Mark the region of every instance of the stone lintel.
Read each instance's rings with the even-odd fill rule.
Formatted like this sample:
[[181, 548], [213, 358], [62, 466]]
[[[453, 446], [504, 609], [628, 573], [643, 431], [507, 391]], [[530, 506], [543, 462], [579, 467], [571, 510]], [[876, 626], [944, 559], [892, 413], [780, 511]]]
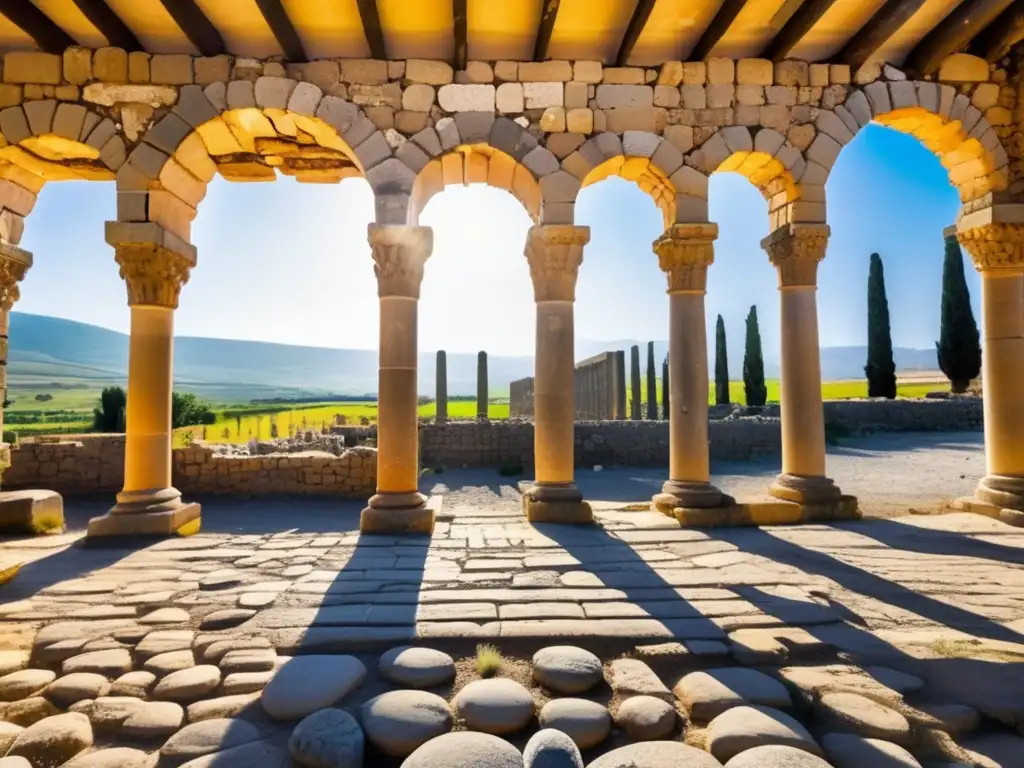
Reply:
[[776, 230], [761, 241], [761, 245], [766, 251], [772, 264], [777, 268], [779, 279], [779, 288], [802, 287], [816, 287], [817, 265], [825, 256], [830, 230], [828, 224], [798, 224], [790, 223]]
[[678, 223], [673, 225], [653, 243], [653, 249], [659, 260], [659, 266], [666, 274], [669, 293], [684, 292], [704, 292], [706, 288], [707, 270], [714, 259], [714, 251], [713, 244], [718, 234], [718, 225], [713, 223]]
[[107, 243], [115, 247], [125, 244], [151, 244], [178, 254], [188, 262], [191, 268], [197, 264], [197, 250], [194, 246], [155, 222], [131, 222], [109, 221], [105, 225], [105, 238]]
[[955, 237], [957, 233], [958, 229], [956, 224], [955, 224], [943, 228], [942, 234], [944, 239], [951, 237]]
[[418, 299], [425, 263], [431, 254], [433, 243], [433, 233], [430, 227], [407, 225], [389, 225], [369, 224], [368, 237], [375, 265], [374, 269], [378, 282], [378, 295], [382, 297], [389, 296], [401, 296]]
[[583, 258], [583, 249], [590, 239], [590, 227], [565, 224], [532, 226], [528, 232], [525, 251], [534, 287], [536, 302], [553, 301], [575, 301], [575, 286], [579, 268]]
[[959, 232], [990, 224], [1024, 224], [1024, 203], [1004, 203], [985, 206], [977, 210], [969, 210], [965, 207], [958, 217], [956, 228]]

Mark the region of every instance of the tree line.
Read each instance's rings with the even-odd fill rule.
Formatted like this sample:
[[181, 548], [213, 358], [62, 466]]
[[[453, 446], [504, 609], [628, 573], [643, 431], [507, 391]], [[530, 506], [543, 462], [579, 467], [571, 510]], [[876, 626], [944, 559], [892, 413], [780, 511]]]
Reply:
[[[113, 386], [102, 389], [99, 405], [93, 412], [93, 430], [97, 432], [110, 433], [121, 433], [125, 431], [125, 419], [127, 399], [125, 390], [119, 386]], [[213, 425], [216, 421], [216, 414], [207, 403], [199, 399], [195, 394], [186, 392], [172, 392], [172, 428], [199, 425]]]

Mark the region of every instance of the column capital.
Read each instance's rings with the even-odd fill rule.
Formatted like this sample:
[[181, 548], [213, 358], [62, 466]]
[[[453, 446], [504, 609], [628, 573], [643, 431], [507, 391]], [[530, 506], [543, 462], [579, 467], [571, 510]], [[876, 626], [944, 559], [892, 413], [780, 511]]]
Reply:
[[707, 270], [714, 259], [714, 251], [713, 244], [718, 234], [718, 225], [713, 223], [674, 224], [653, 243], [653, 250], [657, 254], [660, 268], [666, 273], [669, 293], [684, 292], [704, 292], [706, 288]]
[[1010, 222], [993, 222], [958, 231], [956, 235], [960, 244], [968, 250], [978, 271], [995, 273], [1024, 271], [1024, 223]]
[[[11, 310], [14, 304], [20, 297], [20, 290], [18, 285], [32, 265], [32, 254], [11, 244], [0, 242], [0, 310], [7, 312]], [[6, 359], [6, 348], [3, 355]]]
[[590, 228], [585, 226], [565, 225], [534, 225], [528, 232], [525, 250], [525, 255], [528, 261], [535, 292], [535, 301], [574, 301], [576, 280], [583, 255], [583, 248], [590, 240]]
[[778, 229], [762, 240], [761, 244], [768, 254], [771, 262], [777, 269], [779, 277], [779, 287], [816, 287], [817, 265], [825, 256], [830, 230], [828, 224], [789, 224]]
[[426, 260], [432, 255], [433, 233], [430, 227], [407, 225], [386, 225], [370, 224], [368, 228], [368, 239], [371, 246], [375, 275], [378, 281], [378, 296], [401, 296], [418, 299]]
[[155, 243], [120, 243], [115, 246], [115, 260], [120, 268], [120, 277], [126, 281], [129, 306], [148, 306], [177, 309], [181, 288], [188, 281], [191, 269], [196, 265], [195, 257]]

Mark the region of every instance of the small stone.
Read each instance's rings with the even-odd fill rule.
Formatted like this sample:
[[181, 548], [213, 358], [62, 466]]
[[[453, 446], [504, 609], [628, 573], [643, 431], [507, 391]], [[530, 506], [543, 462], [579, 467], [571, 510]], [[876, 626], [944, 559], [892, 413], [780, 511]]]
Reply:
[[423, 691], [406, 691], [390, 691], [371, 699], [363, 705], [360, 718], [367, 737], [378, 749], [391, 756], [404, 757], [412, 753], [422, 744], [431, 739], [450, 731], [452, 727], [452, 714], [447, 702], [439, 696]]
[[138, 619], [139, 623], [145, 625], [187, 623], [190, 619], [190, 614], [183, 609], [171, 607], [166, 607], [155, 610], [143, 616]]
[[26, 669], [9, 673], [0, 678], [0, 701], [14, 701], [32, 696], [40, 692], [56, 679], [56, 675], [52, 670]]
[[606, 708], [598, 703], [582, 699], [560, 698], [548, 702], [541, 709], [538, 720], [541, 728], [551, 728], [562, 732], [569, 736], [582, 751], [600, 744], [606, 739], [611, 727], [611, 718]]
[[364, 734], [357, 721], [348, 713], [340, 709], [326, 708], [305, 717], [293, 730], [288, 746], [293, 757], [300, 764], [317, 768], [362, 768], [365, 746]]
[[365, 666], [353, 656], [308, 655], [295, 657], [283, 665], [264, 689], [262, 695], [262, 705], [270, 716], [279, 720], [292, 720], [301, 718], [318, 710], [332, 705], [342, 699], [361, 684], [366, 674]]
[[494, 734], [504, 734], [513, 733], [523, 728], [533, 716], [535, 706], [532, 696], [522, 685], [512, 680], [501, 678], [473, 681], [463, 688], [452, 702], [455, 712], [466, 721], [467, 726], [472, 729]]
[[274, 669], [277, 656], [276, 651], [272, 648], [263, 648], [259, 649], [247, 649], [230, 651], [222, 657], [219, 666], [224, 674], [243, 672], [264, 672]]
[[190, 723], [199, 722], [205, 720], [240, 716], [248, 710], [258, 709], [259, 693], [231, 695], [199, 701], [189, 705], [187, 709], [187, 718]]
[[158, 700], [187, 701], [198, 699], [215, 690], [221, 681], [221, 673], [218, 667], [210, 665], [202, 665], [171, 673], [159, 681], [153, 689], [153, 697]]
[[623, 697], [628, 696], [642, 695], [658, 697], [668, 701], [672, 701], [672, 694], [660, 679], [646, 663], [637, 659], [624, 658], [614, 660], [611, 664], [609, 670], [609, 681], [613, 691], [618, 695]]
[[145, 635], [136, 647], [136, 653], [143, 658], [148, 658], [163, 653], [190, 649], [194, 638], [194, 632], [190, 630], [154, 630]]
[[442, 735], [425, 743], [409, 756], [402, 764], [402, 768], [523, 768], [523, 758], [517, 749], [506, 741], [490, 734], [467, 731], [460, 731]]
[[117, 678], [111, 685], [108, 693], [112, 696], [131, 696], [141, 698], [148, 696], [149, 692], [156, 680], [156, 675], [148, 671], [140, 670], [127, 673]]
[[588, 768], [721, 768], [721, 763], [709, 754], [693, 747], [674, 741], [653, 741], [630, 745], [610, 751], [589, 764]]
[[184, 709], [178, 704], [171, 702], [145, 702], [144, 706], [133, 713], [125, 720], [122, 726], [122, 731], [127, 735], [144, 739], [163, 738], [176, 732], [183, 725], [185, 714]]
[[227, 629], [235, 627], [241, 624], [256, 615], [256, 610], [236, 608], [216, 611], [207, 615], [201, 620], [200, 629], [207, 631]]
[[866, 738], [851, 734], [829, 733], [822, 736], [822, 745], [828, 759], [835, 768], [900, 768], [921, 768], [920, 763], [902, 747], [887, 741]]
[[747, 704], [763, 705], [777, 708], [791, 706], [791, 699], [784, 686], [776, 680], [761, 672], [743, 667], [733, 667], [694, 672], [683, 677], [675, 687], [675, 694], [684, 705], [692, 718], [699, 721], [710, 721], [730, 708]]
[[51, 701], [65, 709], [78, 701], [85, 699], [94, 699], [100, 696], [104, 696], [110, 691], [110, 683], [104, 676], [94, 673], [84, 673], [73, 673], [57, 679], [44, 690], [43, 695]]
[[62, 768], [154, 768], [158, 759], [157, 755], [147, 753], [137, 749], [120, 748], [104, 749], [80, 755], [62, 766]]
[[868, 666], [864, 671], [883, 685], [904, 695], [921, 690], [924, 686], [924, 681], [919, 677], [886, 667], [876, 666]]
[[560, 731], [552, 729], [545, 729], [538, 732], [532, 736], [525, 746], [523, 756], [525, 768], [583, 768], [584, 764], [579, 749], [571, 738]]
[[378, 664], [380, 673], [389, 680], [397, 684], [420, 688], [427, 688], [447, 682], [455, 677], [455, 666], [453, 658], [448, 654], [432, 649], [403, 646], [389, 650], [381, 656]]
[[228, 589], [240, 585], [243, 581], [243, 577], [241, 573], [228, 569], [213, 572], [202, 578], [198, 583], [200, 590], [213, 590]]
[[27, 727], [46, 718], [60, 714], [60, 710], [44, 697], [36, 696], [11, 703], [5, 708], [4, 716], [8, 721], [19, 726]]
[[62, 765], [93, 744], [93, 733], [88, 717], [78, 713], [66, 713], [47, 718], [28, 727], [18, 735], [6, 756], [22, 756], [38, 768]]
[[165, 675], [195, 666], [194, 653], [190, 650], [174, 651], [157, 655], [147, 660], [144, 664], [144, 669], [157, 675]]
[[262, 732], [256, 725], [240, 719], [212, 719], [188, 725], [169, 738], [160, 751], [163, 756], [170, 758], [186, 759], [200, 756], [227, 749], [259, 740]]
[[774, 745], [768, 745], [747, 750], [734, 757], [726, 763], [725, 768], [830, 768], [829, 763], [819, 757], [794, 747]]
[[848, 733], [905, 744], [910, 742], [910, 730], [908, 720], [898, 712], [863, 696], [852, 693], [837, 692], [824, 694], [817, 704], [821, 711], [822, 719], [826, 722], [825, 730]]
[[559, 693], [576, 694], [584, 692], [595, 686], [602, 678], [602, 665], [600, 659], [592, 653], [581, 648], [570, 646], [553, 646], [537, 651], [533, 658], [533, 671], [535, 679], [546, 687]]
[[132, 660], [129, 651], [123, 648], [114, 649], [94, 651], [74, 656], [64, 661], [62, 667], [64, 674], [69, 674], [75, 672], [86, 672], [99, 674], [110, 678], [114, 678], [132, 670]]
[[676, 726], [677, 714], [674, 707], [662, 699], [650, 695], [633, 696], [622, 703], [616, 714], [615, 721], [618, 726], [625, 729], [631, 738], [638, 741], [647, 741], [665, 738], [673, 732]]
[[28, 664], [30, 654], [26, 651], [9, 650], [5, 651], [0, 651], [0, 675], [5, 675], [25, 668]]
[[115, 696], [99, 697], [93, 701], [88, 716], [96, 730], [111, 730], [118, 729], [127, 718], [146, 703], [135, 697]]
[[0, 755], [5, 754], [17, 737], [25, 728], [12, 723], [0, 721]]
[[220, 692], [227, 695], [234, 695], [261, 691], [274, 675], [273, 670], [262, 672], [243, 672], [228, 674], [223, 679]]
[[740, 706], [732, 708], [717, 716], [709, 723], [706, 734], [706, 749], [719, 760], [725, 761], [748, 749], [769, 744], [791, 746], [820, 756], [821, 750], [802, 724], [790, 716], [778, 710], [762, 706]]

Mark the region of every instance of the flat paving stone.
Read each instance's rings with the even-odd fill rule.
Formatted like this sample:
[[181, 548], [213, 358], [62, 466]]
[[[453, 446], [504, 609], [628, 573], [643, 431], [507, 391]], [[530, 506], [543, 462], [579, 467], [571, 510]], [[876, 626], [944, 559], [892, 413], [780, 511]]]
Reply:
[[141, 698], [147, 697], [157, 678], [155, 674], [149, 671], [141, 670], [136, 670], [120, 676], [111, 683], [109, 691], [110, 696], [131, 696]]
[[288, 751], [274, 743], [266, 741], [258, 741], [219, 751], [196, 758], [182, 764], [179, 768], [255, 768], [293, 768], [294, 763]]
[[153, 630], [145, 635], [135, 648], [136, 652], [141, 658], [146, 658], [173, 651], [190, 650], [195, 634], [192, 630]]
[[633, 740], [640, 741], [658, 740], [668, 737], [676, 728], [678, 716], [674, 707], [663, 699], [645, 695], [631, 696], [621, 703], [615, 716], [616, 725], [625, 730]]
[[816, 704], [825, 730], [832, 732], [854, 733], [865, 737], [885, 740], [904, 745], [909, 744], [911, 740], [910, 726], [906, 718], [898, 712], [863, 696], [851, 693], [825, 693]]
[[131, 656], [127, 649], [119, 648], [115, 649], [88, 652], [69, 658], [63, 662], [62, 669], [65, 674], [77, 672], [84, 672], [95, 673], [112, 678], [117, 677], [133, 669]]
[[952, 735], [957, 736], [972, 732], [979, 727], [981, 719], [977, 710], [967, 705], [957, 703], [939, 702], [925, 702], [915, 704], [914, 713], [907, 718], [921, 723], [927, 727], [940, 729]]
[[222, 657], [218, 665], [225, 675], [240, 672], [266, 672], [274, 669], [277, 657], [276, 651], [272, 648], [254, 648], [229, 651]]
[[179, 701], [191, 701], [202, 697], [214, 691], [221, 682], [221, 672], [218, 667], [211, 665], [201, 665], [171, 673], [157, 682], [152, 691], [152, 697], [158, 700]]
[[18, 735], [6, 755], [24, 757], [35, 766], [58, 766], [64, 764], [79, 753], [91, 747], [93, 743], [93, 732], [88, 718], [78, 713], [66, 713], [47, 718], [29, 726]]
[[360, 719], [367, 739], [385, 754], [397, 757], [406, 757], [424, 743], [451, 730], [453, 723], [452, 712], [447, 702], [438, 695], [419, 690], [389, 691], [370, 700], [362, 706]]
[[9, 673], [0, 678], [0, 701], [14, 701], [29, 697], [42, 691], [56, 679], [57, 675], [52, 670], [32, 669], [26, 669]]
[[828, 759], [835, 768], [864, 768], [868, 765], [872, 768], [921, 768], [921, 764], [904, 748], [894, 743], [876, 739], [866, 738], [852, 734], [836, 733], [827, 733], [822, 738], [822, 746]]
[[47, 699], [40, 696], [36, 696], [9, 703], [4, 710], [4, 717], [10, 722], [23, 727], [27, 727], [46, 718], [60, 714], [60, 710]]
[[226, 695], [232, 695], [250, 693], [260, 691], [267, 685], [274, 675], [274, 670], [262, 672], [241, 672], [225, 675], [221, 683], [219, 692]]
[[521, 730], [533, 716], [535, 705], [532, 696], [520, 683], [504, 678], [489, 679], [473, 681], [460, 690], [452, 702], [453, 709], [465, 722], [470, 729], [498, 735], [510, 734]]
[[203, 617], [200, 623], [201, 630], [214, 630], [229, 629], [240, 625], [256, 615], [257, 611], [249, 609], [233, 608], [216, 611]]
[[167, 740], [159, 752], [166, 758], [187, 759], [209, 754], [259, 740], [262, 733], [257, 726], [242, 719], [233, 719], [224, 718], [207, 720], [187, 725]]
[[129, 716], [122, 725], [122, 732], [130, 736], [143, 739], [152, 739], [166, 737], [176, 732], [184, 722], [185, 714], [184, 710], [180, 705], [173, 702], [158, 701], [149, 702]]
[[683, 676], [676, 685], [674, 691], [693, 719], [700, 721], [710, 721], [732, 707], [747, 705], [761, 705], [776, 708], [789, 708], [793, 702], [784, 686], [775, 679], [759, 671], [742, 667], [728, 667], [694, 672]]
[[1024, 732], [1020, 735], [1005, 732], [991, 734], [979, 735], [966, 740], [961, 745], [973, 755], [981, 755], [1001, 768], [1012, 768], [1020, 763], [1024, 750]]
[[637, 659], [624, 658], [613, 660], [609, 666], [608, 681], [614, 693], [621, 697], [636, 696], [650, 696], [663, 699], [667, 701], [672, 701], [672, 694], [662, 681], [646, 663]]
[[183, 609], [170, 607], [158, 609], [139, 617], [138, 622], [145, 625], [153, 625], [176, 624], [187, 623], [190, 619], [189, 613]]
[[206, 699], [187, 705], [187, 721], [191, 723], [212, 719], [237, 717], [248, 711], [256, 711], [260, 709], [258, 693], [229, 695]]
[[427, 742], [410, 755], [402, 764], [402, 768], [523, 768], [523, 758], [517, 749], [506, 741], [491, 734], [468, 731], [460, 731], [442, 735]]
[[588, 768], [722, 768], [722, 764], [714, 757], [703, 751], [676, 741], [652, 741], [633, 744], [610, 751], [590, 763]]
[[148, 659], [143, 664], [144, 670], [162, 676], [178, 671], [194, 667], [196, 663], [194, 655], [191, 649], [175, 651], [159, 654]]
[[434, 649], [402, 646], [389, 650], [381, 655], [378, 664], [379, 670], [384, 677], [397, 684], [420, 688], [426, 688], [444, 683], [454, 678], [456, 670], [453, 658], [448, 654]]
[[220, 660], [229, 652], [256, 649], [271, 649], [270, 641], [263, 637], [251, 636], [250, 637], [217, 639], [210, 642], [201, 649], [195, 648], [203, 664], [219, 664]]
[[709, 723], [706, 733], [706, 749], [720, 761], [727, 761], [739, 753], [758, 746], [773, 745], [791, 746], [821, 756], [821, 749], [803, 725], [789, 715], [776, 709], [762, 706], [737, 706], [729, 709], [716, 717]]
[[864, 671], [883, 685], [903, 695], [914, 693], [922, 689], [925, 684], [921, 678], [904, 672], [886, 667], [876, 666], [867, 666]]
[[540, 710], [538, 721], [541, 728], [551, 728], [562, 732], [569, 736], [581, 750], [587, 750], [603, 742], [607, 737], [611, 728], [611, 717], [607, 709], [599, 703], [583, 699], [567, 698], [558, 698], [547, 702]]
[[602, 679], [603, 671], [601, 660], [591, 652], [574, 646], [551, 646], [535, 652], [532, 660], [534, 678], [544, 686], [559, 693], [568, 694], [582, 693], [592, 688]]
[[108, 694], [111, 685], [107, 678], [100, 674], [85, 672], [67, 674], [55, 680], [43, 692], [44, 696], [59, 706], [65, 709], [78, 701], [85, 699], [93, 699]]
[[27, 651], [15, 650], [0, 650], [0, 675], [5, 675], [23, 669], [28, 666], [30, 654]]
[[138, 698], [123, 696], [100, 697], [93, 701], [89, 711], [89, 719], [96, 731], [106, 731], [118, 729], [128, 717], [143, 706], [145, 702]]
[[360, 685], [365, 677], [366, 671], [362, 662], [352, 656], [307, 655], [295, 657], [283, 665], [264, 689], [262, 695], [262, 705], [270, 716], [278, 720], [290, 720], [299, 719], [318, 710], [332, 705], [341, 700]]

